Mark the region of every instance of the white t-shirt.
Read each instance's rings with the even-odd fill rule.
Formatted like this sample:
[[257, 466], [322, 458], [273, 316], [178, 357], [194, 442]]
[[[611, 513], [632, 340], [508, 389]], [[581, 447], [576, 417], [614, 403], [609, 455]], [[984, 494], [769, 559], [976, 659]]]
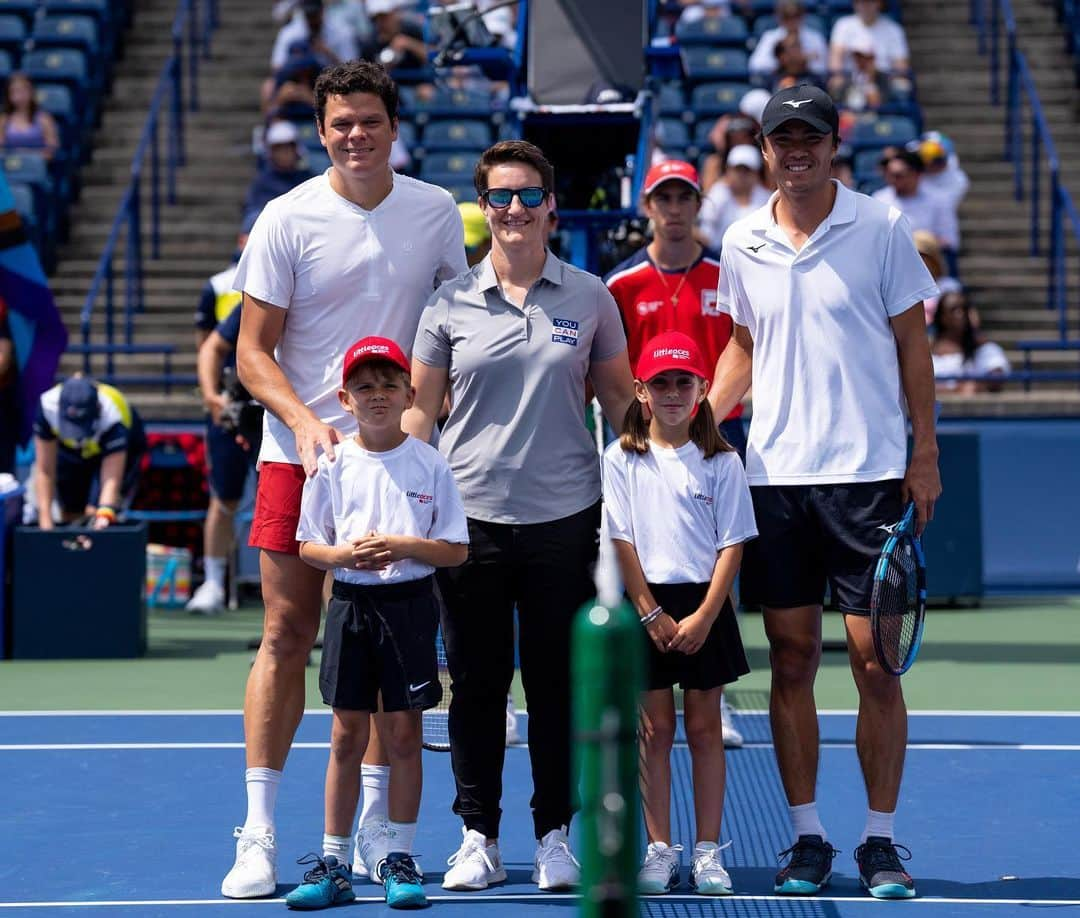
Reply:
[[[346, 17], [334, 14], [333, 10], [327, 10], [323, 22], [320, 38], [341, 62], [358, 58], [357, 33], [351, 25]], [[297, 10], [290, 21], [280, 29], [275, 39], [271, 55], [271, 69], [276, 72], [282, 68], [288, 59], [291, 46], [298, 42], [307, 41], [310, 37], [310, 30], [306, 19], [301, 11]]]
[[798, 253], [772, 217], [776, 193], [764, 207], [733, 225], [724, 237], [717, 307], [747, 328], [753, 340], [753, 410], [746, 461], [750, 485], [793, 485], [876, 481], [903, 477], [906, 467], [906, 429], [896, 341], [889, 320], [938, 290], [915, 248], [906, 218], [898, 211], [833, 182], [838, 190], [833, 208]]
[[603, 483], [604, 503], [608, 537], [633, 544], [648, 583], [709, 583], [720, 550], [758, 536], [752, 505], [742, 464], [736, 451], [719, 453], [706, 461], [697, 445], [691, 442], [675, 450], [651, 444], [647, 454], [624, 451], [616, 440], [605, 450]]
[[[360, 337], [375, 335], [391, 338], [409, 354], [425, 302], [440, 284], [466, 270], [462, 222], [451, 195], [442, 189], [395, 173], [392, 192], [373, 210], [367, 211], [336, 193], [329, 184], [330, 169], [267, 204], [253, 227], [234, 277], [234, 286], [253, 297], [289, 311], [274, 356], [301, 401], [326, 423], [347, 431], [354, 426], [337, 399], [345, 349]], [[299, 464], [293, 432], [268, 410], [259, 460]]]
[[[879, 16], [871, 26], [867, 26], [857, 15], [851, 14], [842, 17], [835, 22], [831, 34], [831, 44], [840, 46], [846, 49], [851, 46], [856, 36], [868, 31], [873, 38], [876, 54], [875, 58], [877, 69], [884, 72], [891, 72], [896, 69], [897, 62], [909, 60], [909, 51], [904, 29], [892, 19], [883, 15]], [[845, 71], [850, 72], [854, 69], [850, 53], [845, 52], [843, 65]]]
[[[781, 25], [763, 32], [748, 62], [748, 68], [751, 73], [769, 75], [774, 73], [778, 68], [778, 62], [775, 53], [776, 46], [786, 37], [788, 30]], [[799, 43], [810, 71], [822, 75], [826, 74], [828, 51], [826, 41], [820, 32], [804, 24], [799, 28]]]
[[956, 212], [950, 205], [947, 198], [922, 187], [922, 178], [916, 194], [905, 197], [898, 196], [892, 187], [884, 187], [874, 192], [873, 197], [887, 205], [898, 209], [905, 215], [913, 231], [926, 230], [932, 233], [939, 241], [944, 248], [959, 249], [959, 230]]
[[[985, 342], [977, 347], [971, 360], [965, 359], [962, 352], [958, 352], [932, 355], [935, 377], [962, 375], [967, 374], [972, 375], [989, 376], [996, 373], [1009, 373], [1012, 367], [1004, 351], [997, 343]], [[936, 384], [938, 389], [956, 389], [960, 383], [954, 380], [939, 380]]]
[[[320, 455], [316, 474], [305, 481], [296, 539], [331, 546], [340, 545], [371, 532], [469, 544], [468, 529], [461, 498], [446, 460], [432, 447], [410, 436], [399, 446], [384, 452], [367, 452], [352, 437], [338, 446], [334, 462]], [[378, 572], [343, 568], [333, 570], [336, 580], [361, 584], [382, 584], [414, 580], [429, 576], [435, 568], [413, 559], [404, 559]]]
[[723, 237], [730, 225], [760, 208], [770, 199], [770, 192], [759, 184], [752, 189], [750, 201], [747, 205], [739, 204], [733, 196], [727, 184], [721, 180], [715, 183], [704, 197], [699, 221], [701, 229], [708, 241], [709, 246], [718, 251], [721, 249]]

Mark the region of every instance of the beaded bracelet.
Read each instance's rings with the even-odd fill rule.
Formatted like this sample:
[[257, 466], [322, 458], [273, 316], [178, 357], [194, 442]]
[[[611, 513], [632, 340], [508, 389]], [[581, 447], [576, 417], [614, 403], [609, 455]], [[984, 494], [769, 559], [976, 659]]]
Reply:
[[660, 616], [664, 611], [661, 606], [658, 606], [639, 619], [642, 626], [646, 626]]

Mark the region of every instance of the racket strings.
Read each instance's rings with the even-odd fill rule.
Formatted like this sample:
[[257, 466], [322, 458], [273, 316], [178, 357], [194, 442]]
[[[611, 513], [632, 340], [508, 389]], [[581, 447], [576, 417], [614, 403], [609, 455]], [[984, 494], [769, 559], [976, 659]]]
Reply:
[[879, 583], [878, 610], [881, 646], [887, 661], [893, 668], [899, 670], [904, 664], [916, 638], [918, 621], [917, 611], [919, 600], [918, 569], [914, 549], [908, 540], [900, 539], [887, 560], [884, 579]]

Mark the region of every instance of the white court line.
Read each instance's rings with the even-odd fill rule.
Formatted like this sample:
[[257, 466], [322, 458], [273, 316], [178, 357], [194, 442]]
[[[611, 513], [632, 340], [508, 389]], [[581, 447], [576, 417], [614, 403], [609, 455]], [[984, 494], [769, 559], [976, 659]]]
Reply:
[[[0, 717], [73, 717], [216, 716], [239, 716], [243, 714], [242, 709], [179, 709], [153, 710], [124, 709], [120, 710], [46, 710], [36, 711], [14, 710], [0, 710]], [[1080, 710], [1058, 711], [1032, 710], [929, 710], [908, 710], [909, 717], [1064, 717], [1073, 718], [1080, 717]], [[854, 716], [858, 713], [857, 709], [826, 709], [818, 711], [819, 717], [840, 716]], [[304, 710], [305, 716], [329, 716], [332, 712], [325, 707]], [[736, 715], [768, 715], [767, 709], [736, 709]], [[527, 709], [519, 709], [518, 713], [527, 714]]]
[[[281, 898], [234, 900], [219, 898], [203, 899], [25, 902], [0, 902], [0, 909], [29, 908], [139, 908], [168, 906], [273, 905], [279, 906], [286, 901]], [[975, 898], [918, 897], [906, 901], [909, 907], [919, 905], [982, 905], [1043, 907], [1080, 906], [1080, 900], [1040, 899], [997, 899]], [[555, 901], [579, 899], [576, 894], [497, 894], [470, 893], [463, 895], [434, 895], [428, 897], [429, 902], [508, 902], [544, 904]], [[795, 901], [806, 903], [823, 902], [880, 905], [880, 900], [867, 896], [824, 896], [802, 897], [737, 894], [723, 897], [723, 901], [737, 900], [770, 902]], [[670, 893], [662, 897], [655, 897], [658, 902], [687, 902], [705, 904], [700, 895]], [[385, 903], [385, 898], [380, 896], [366, 897], [357, 896], [355, 903]], [[641, 901], [653, 901], [654, 897], [642, 897]]]
[[[135, 742], [131, 743], [10, 744], [0, 744], [0, 752], [44, 751], [174, 750], [245, 749], [245, 743], [238, 742]], [[1080, 752], [1080, 744], [1002, 744], [990, 742], [985, 744], [971, 743], [916, 743], [907, 744], [908, 751], [966, 751], [983, 750]], [[291, 749], [330, 749], [329, 742], [297, 742], [292, 744]], [[856, 749], [854, 742], [831, 742], [825, 741], [821, 743], [821, 749]], [[773, 749], [773, 743], [748, 742], [740, 748]], [[518, 743], [513, 748], [527, 748], [527, 744]], [[675, 742], [676, 747], [686, 747], [686, 742]]]

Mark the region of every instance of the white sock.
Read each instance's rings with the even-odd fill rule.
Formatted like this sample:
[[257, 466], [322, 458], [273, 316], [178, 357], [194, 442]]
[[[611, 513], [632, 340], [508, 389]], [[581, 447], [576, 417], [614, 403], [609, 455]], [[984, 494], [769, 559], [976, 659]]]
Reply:
[[803, 835], [819, 835], [823, 841], [828, 839], [818, 814], [816, 800], [806, 804], [795, 806], [789, 806], [789, 812], [792, 826], [796, 839]]
[[349, 837], [336, 836], [328, 834], [324, 834], [322, 843], [323, 847], [323, 855], [324, 859], [330, 856], [335, 857], [340, 865], [349, 863], [351, 856], [353, 844], [353, 839]]
[[390, 847], [388, 853], [401, 853], [411, 855], [417, 828], [417, 823], [405, 823], [389, 821], [389, 827], [391, 835]]
[[884, 837], [892, 841], [894, 834], [894, 825], [895, 811], [887, 813], [869, 809], [866, 825], [859, 843], [865, 843], [869, 836]]
[[369, 823], [388, 820], [388, 794], [390, 771], [390, 765], [375, 765], [363, 764], [361, 768], [362, 798], [360, 814], [358, 820], [358, 826], [363, 826]]
[[227, 558], [223, 557], [213, 557], [205, 556], [203, 560], [205, 577], [206, 581], [214, 583], [224, 591], [226, 570], [227, 566]]
[[247, 795], [247, 815], [244, 828], [265, 827], [272, 831], [274, 827], [274, 814], [278, 789], [283, 772], [269, 768], [256, 767], [247, 769], [245, 776]]

